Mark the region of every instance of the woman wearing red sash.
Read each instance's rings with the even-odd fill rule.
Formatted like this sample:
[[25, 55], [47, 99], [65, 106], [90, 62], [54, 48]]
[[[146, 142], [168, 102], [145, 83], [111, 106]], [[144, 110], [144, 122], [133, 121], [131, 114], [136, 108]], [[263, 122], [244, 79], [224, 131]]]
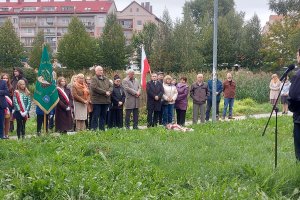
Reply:
[[9, 92], [9, 96], [5, 96], [6, 101], [8, 105], [8, 107], [3, 111], [5, 111], [4, 120], [4, 134], [3, 138], [8, 139], [9, 137], [8, 132], [9, 134], [11, 119], [12, 119], [12, 115], [13, 103], [12, 101], [13, 97], [13, 92], [14, 94], [13, 88], [11, 84], [10, 79], [8, 74], [5, 73], [1, 75], [1, 79], [5, 81], [6, 81]]
[[66, 86], [66, 81], [64, 77], [59, 77], [57, 81], [57, 88], [59, 97], [59, 101], [56, 107], [55, 114], [55, 123], [56, 131], [57, 131], [61, 133], [68, 133], [66, 132], [72, 130], [73, 126], [73, 121], [72, 116], [71, 109], [73, 106], [73, 100], [70, 89], [69, 90]]
[[23, 138], [25, 138], [25, 132], [26, 120], [27, 120], [31, 105], [30, 93], [26, 86], [25, 81], [23, 80], [19, 80], [17, 84], [17, 87], [14, 93], [13, 99], [15, 112], [14, 113], [14, 117], [16, 118], [17, 122], [17, 133], [18, 139]]

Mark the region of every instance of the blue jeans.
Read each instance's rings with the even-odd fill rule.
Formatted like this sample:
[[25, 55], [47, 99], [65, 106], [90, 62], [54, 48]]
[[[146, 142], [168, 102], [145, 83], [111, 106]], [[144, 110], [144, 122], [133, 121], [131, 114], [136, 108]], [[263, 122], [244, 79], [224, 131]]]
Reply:
[[174, 104], [170, 104], [166, 105], [163, 105], [163, 117], [162, 121], [163, 119], [162, 124], [164, 125], [168, 125], [166, 124], [172, 123], [174, 110]]
[[224, 104], [223, 117], [227, 116], [226, 115], [227, 109], [229, 105], [229, 117], [232, 117], [232, 113], [234, 102], [234, 98], [224, 98]]

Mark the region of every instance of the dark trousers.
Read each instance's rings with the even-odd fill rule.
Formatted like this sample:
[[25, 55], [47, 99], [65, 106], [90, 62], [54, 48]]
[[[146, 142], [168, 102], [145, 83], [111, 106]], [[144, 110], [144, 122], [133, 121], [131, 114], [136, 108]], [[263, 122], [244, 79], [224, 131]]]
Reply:
[[[206, 112], [206, 116], [205, 120], [208, 121], [210, 117], [210, 114], [212, 106], [212, 101], [209, 101], [208, 99], [207, 104]], [[216, 114], [218, 118], [219, 116], [219, 107], [220, 101], [217, 101], [216, 106]]]
[[23, 117], [22, 117], [20, 112], [19, 111], [15, 111], [14, 115], [16, 119], [17, 123], [17, 133], [18, 139], [22, 138], [20, 137], [25, 138], [25, 131], [26, 119]]
[[95, 129], [99, 128], [99, 130], [105, 131], [105, 125], [107, 112], [108, 106], [108, 104], [93, 104], [93, 114], [91, 127], [93, 130], [97, 130]]
[[184, 110], [176, 109], [177, 123], [178, 124], [182, 126], [186, 125], [185, 124], [186, 110]]
[[[42, 126], [44, 123], [44, 115], [37, 115], [37, 135], [40, 135], [41, 134], [41, 130]], [[46, 131], [48, 134], [48, 121], [49, 115], [46, 115]]]
[[155, 111], [152, 109], [148, 109], [147, 120], [147, 127], [153, 127], [157, 126], [158, 121], [160, 113], [162, 112], [158, 111]]
[[91, 113], [87, 113], [87, 119], [85, 120], [85, 124], [88, 130], [92, 129], [91, 128], [91, 125], [93, 112], [89, 112]]
[[295, 155], [297, 160], [300, 161], [300, 123], [294, 123], [294, 141], [295, 151]]
[[[47, 114], [47, 121], [48, 122], [48, 117], [49, 119], [49, 129], [51, 129], [51, 131], [54, 127], [54, 114], [50, 114], [52, 115], [49, 115], [49, 118]], [[48, 133], [48, 123], [47, 125], [47, 130], [46, 130]]]
[[123, 126], [123, 109], [111, 109], [110, 112], [110, 119], [108, 121], [108, 127], [111, 128], [122, 128]]
[[4, 109], [0, 108], [0, 139], [2, 139], [4, 135], [3, 133], [4, 129]]
[[132, 112], [133, 114], [133, 129], [138, 129], [138, 120], [139, 112], [138, 108], [134, 108], [136, 109], [126, 109], [125, 112], [125, 125], [128, 130], [130, 127], [130, 118]]
[[163, 117], [163, 111], [161, 110], [162, 111], [158, 111], [158, 119], [159, 125], [162, 125]]

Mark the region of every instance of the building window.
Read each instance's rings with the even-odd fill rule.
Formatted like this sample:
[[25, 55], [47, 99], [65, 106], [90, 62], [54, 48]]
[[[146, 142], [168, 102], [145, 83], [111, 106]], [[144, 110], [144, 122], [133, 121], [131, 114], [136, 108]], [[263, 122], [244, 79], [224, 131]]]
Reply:
[[0, 7], [0, 12], [8, 12], [9, 10], [9, 8], [7, 7], [2, 7], [1, 9]]
[[91, 11], [91, 8], [86, 8], [83, 10], [87, 11]]
[[13, 18], [13, 23], [16, 24], [18, 23], [18, 19], [17, 18]]
[[136, 8], [136, 12], [139, 12], [139, 8]]
[[132, 12], [132, 8], [130, 8], [130, 12]]
[[138, 20], [137, 23], [138, 26], [142, 26], [142, 21], [140, 20]]
[[23, 11], [36, 11], [37, 10], [36, 7], [25, 7], [24, 6]]
[[56, 9], [57, 8], [52, 6], [50, 7], [43, 7], [42, 10], [45, 11], [55, 11]]
[[74, 7], [72, 6], [65, 6], [61, 7], [62, 11], [74, 11]]

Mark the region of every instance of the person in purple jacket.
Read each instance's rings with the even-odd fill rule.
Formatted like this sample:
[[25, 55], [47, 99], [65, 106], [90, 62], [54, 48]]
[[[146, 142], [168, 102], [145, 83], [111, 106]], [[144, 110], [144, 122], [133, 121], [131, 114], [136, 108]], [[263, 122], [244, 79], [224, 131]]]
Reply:
[[177, 119], [177, 124], [184, 126], [185, 125], [185, 121], [186, 113], [188, 102], [189, 87], [187, 84], [187, 78], [185, 77], [181, 77], [180, 79], [180, 83], [178, 83], [176, 87], [178, 92], [178, 94], [177, 98], [175, 102], [175, 106]]

